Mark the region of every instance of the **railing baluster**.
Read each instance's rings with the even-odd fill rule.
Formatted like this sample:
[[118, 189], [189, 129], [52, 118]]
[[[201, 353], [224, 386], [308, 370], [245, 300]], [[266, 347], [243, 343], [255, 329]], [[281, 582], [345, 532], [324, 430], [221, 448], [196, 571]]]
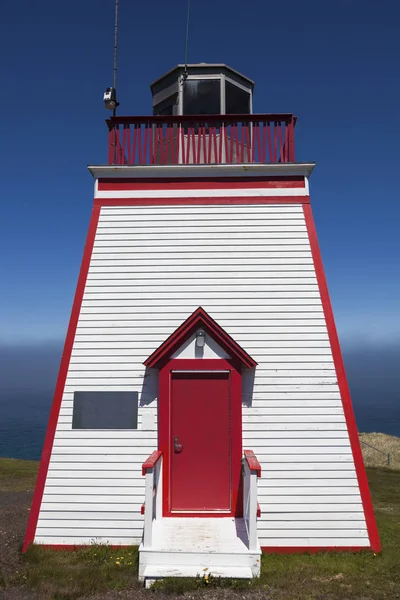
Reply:
[[150, 143], [151, 138], [153, 134], [153, 129], [152, 124], [149, 123], [145, 124], [144, 134], [143, 151], [143, 162], [140, 164], [147, 164], [148, 150]]
[[273, 157], [272, 162], [275, 163], [277, 162], [277, 123], [275, 120], [274, 124], [273, 137]]
[[122, 164], [126, 164], [126, 150], [127, 146], [128, 136], [129, 125], [125, 124], [124, 123], [123, 130], [123, 139], [121, 148], [121, 152]]
[[208, 154], [207, 149], [208, 151], [207, 144], [207, 136], [209, 133], [207, 135], [207, 131], [209, 132], [209, 127], [204, 124], [203, 127], [203, 134], [202, 138], [203, 152], [202, 162], [205, 164], [209, 164]]
[[215, 128], [211, 127], [209, 127], [208, 132], [208, 163], [206, 164], [210, 164], [213, 162], [212, 158], [213, 138], [214, 136], [215, 138]]
[[131, 164], [135, 165], [137, 162], [137, 130], [139, 125], [134, 123], [133, 128], [133, 135], [132, 150], [131, 157], [132, 155], [132, 160]]
[[181, 124], [181, 143], [182, 163], [185, 164], [186, 164], [186, 157], [185, 134], [185, 130], [183, 124]]
[[159, 153], [159, 141], [158, 136], [159, 124], [158, 124], [153, 127], [152, 128], [152, 134], [151, 138], [153, 139], [154, 138], [153, 146], [153, 150], [156, 163], [158, 158], [160, 158], [160, 163], [161, 161], [161, 157]]
[[262, 162], [261, 158], [261, 154], [260, 143], [261, 145], [260, 136], [260, 122], [257, 122], [254, 127], [253, 136], [254, 134], [254, 146], [256, 150], [256, 153], [255, 162], [260, 163]]
[[279, 148], [279, 152], [280, 162], [282, 162], [284, 161], [283, 154], [283, 133], [282, 129], [284, 125], [281, 121], [278, 125], [278, 136]]
[[226, 155], [227, 146], [226, 135], [226, 127], [224, 123], [221, 123], [220, 128], [219, 135], [219, 139], [218, 160], [218, 164], [222, 164], [224, 156], [224, 146], [225, 148], [225, 157]]
[[[244, 150], [245, 154], [243, 154], [243, 161], [241, 162], [250, 162], [250, 149], [251, 151], [250, 144], [249, 125], [247, 122], [243, 127], [243, 132]], [[245, 158], [246, 156], [246, 161], [244, 160]]]
[[171, 126], [172, 135], [171, 136], [173, 146], [172, 159], [172, 164], [178, 164], [179, 162], [180, 140], [180, 130], [179, 128], [176, 124]]
[[293, 116], [292, 116], [289, 123], [289, 127], [288, 129], [289, 133], [288, 154], [288, 162], [295, 162], [295, 155], [294, 134], [294, 130], [295, 120]]
[[115, 130], [116, 126], [114, 125], [110, 126], [109, 124], [108, 147], [108, 164], [114, 164], [114, 158], [115, 138]]
[[191, 138], [192, 154], [192, 158], [193, 164], [197, 164], [197, 157], [196, 146], [195, 131], [195, 127], [192, 127], [191, 130]]
[[205, 162], [201, 160], [202, 157], [201, 152], [202, 146], [201, 148], [202, 136], [202, 128], [201, 123], [198, 128], [198, 132], [197, 137], [198, 135], [197, 144], [197, 155], [198, 163]]
[[138, 155], [138, 160], [137, 164], [143, 164], [143, 157], [142, 138], [143, 128], [141, 124], [138, 125], [137, 135]]

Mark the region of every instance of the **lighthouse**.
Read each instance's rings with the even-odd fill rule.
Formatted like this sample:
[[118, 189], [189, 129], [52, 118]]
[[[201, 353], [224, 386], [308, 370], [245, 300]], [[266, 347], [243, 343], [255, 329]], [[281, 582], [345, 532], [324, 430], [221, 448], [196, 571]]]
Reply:
[[216, 576], [249, 578], [259, 575], [261, 553], [380, 549], [380, 545], [345, 372], [310, 204], [309, 180], [315, 164], [299, 161], [295, 152], [295, 116], [291, 114], [252, 114], [254, 82], [226, 64], [178, 65], [152, 83], [152, 114], [148, 116], [114, 116], [108, 119], [108, 163], [88, 167], [94, 179], [94, 203], [28, 525], [24, 548], [33, 543], [61, 547], [102, 543], [140, 546], [139, 577], [149, 583], [167, 575], [194, 576], [205, 571]]

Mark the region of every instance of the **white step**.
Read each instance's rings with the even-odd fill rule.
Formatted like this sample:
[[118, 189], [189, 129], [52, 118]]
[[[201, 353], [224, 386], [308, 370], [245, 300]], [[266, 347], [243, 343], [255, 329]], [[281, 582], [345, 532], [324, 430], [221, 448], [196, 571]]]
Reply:
[[142, 577], [145, 581], [146, 587], [151, 587], [152, 584], [159, 579], [167, 577], [202, 577], [208, 573], [214, 577], [233, 578], [250, 579], [254, 576], [250, 567], [243, 567], [221, 566], [210, 569], [205, 571], [199, 572], [197, 568], [192, 566], [182, 565], [167, 566], [159, 565], [147, 565], [144, 570]]
[[139, 579], [154, 580], [164, 577], [196, 576], [210, 573], [214, 576], [221, 577], [248, 578], [260, 575], [260, 566], [261, 548], [249, 551], [247, 533], [243, 519], [236, 519], [228, 517], [214, 518], [176, 518], [172, 517], [153, 521], [152, 545], [144, 548], [142, 543], [139, 549]]

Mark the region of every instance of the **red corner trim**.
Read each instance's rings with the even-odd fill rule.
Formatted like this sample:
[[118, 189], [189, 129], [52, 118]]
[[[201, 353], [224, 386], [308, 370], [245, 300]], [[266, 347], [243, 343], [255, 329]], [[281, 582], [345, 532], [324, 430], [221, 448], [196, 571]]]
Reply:
[[141, 515], [144, 515], [145, 513], [145, 504], [144, 502], [141, 506], [141, 510], [140, 511]]
[[320, 547], [306, 547], [308, 546], [301, 547], [289, 546], [291, 547], [279, 546], [270, 547], [266, 546], [262, 546], [261, 549], [262, 553], [269, 554], [273, 553], [280, 554], [284, 554], [307, 553], [313, 554], [321, 552], [354, 552], [369, 551], [374, 550], [370, 547], [358, 546], [342, 546]]
[[257, 518], [260, 518], [261, 516], [261, 508], [259, 502], [257, 502]]
[[142, 465], [142, 475], [144, 476], [146, 473], [147, 469], [154, 468], [154, 467], [163, 454], [161, 450], [155, 450]]
[[66, 380], [71, 355], [86, 282], [100, 213], [100, 207], [94, 206], [92, 212], [76, 290], [66, 337], [57, 380], [45, 438], [36, 482], [35, 489], [22, 552], [26, 552], [29, 546], [34, 540], [50, 459]]
[[249, 469], [257, 472], [257, 477], [261, 477], [261, 466], [253, 451], [251, 450], [244, 450], [244, 456], [247, 462]]
[[312, 212], [310, 205], [304, 205], [303, 209], [311, 248], [312, 255], [329, 337], [340, 392], [356, 471], [371, 548], [375, 552], [380, 552], [381, 548], [369, 487], [360, 444], [348, 385], [341, 351], [328, 290]]
[[202, 307], [199, 307], [158, 347], [144, 363], [145, 366], [153, 368], [161, 368], [171, 356], [193, 333], [199, 327], [204, 328], [213, 338], [232, 358], [238, 361], [247, 368], [254, 368], [257, 364], [255, 360], [219, 325]]

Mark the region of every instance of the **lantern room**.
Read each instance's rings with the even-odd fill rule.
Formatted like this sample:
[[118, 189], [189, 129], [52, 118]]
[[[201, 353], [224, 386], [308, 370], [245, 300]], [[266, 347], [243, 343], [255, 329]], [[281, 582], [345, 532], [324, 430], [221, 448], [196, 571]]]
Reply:
[[246, 115], [252, 113], [252, 97], [254, 86], [254, 82], [239, 72], [223, 64], [214, 64], [200, 63], [188, 65], [180, 64], [160, 77], [151, 84], [151, 89], [153, 101], [153, 115], [157, 116], [198, 115]]

